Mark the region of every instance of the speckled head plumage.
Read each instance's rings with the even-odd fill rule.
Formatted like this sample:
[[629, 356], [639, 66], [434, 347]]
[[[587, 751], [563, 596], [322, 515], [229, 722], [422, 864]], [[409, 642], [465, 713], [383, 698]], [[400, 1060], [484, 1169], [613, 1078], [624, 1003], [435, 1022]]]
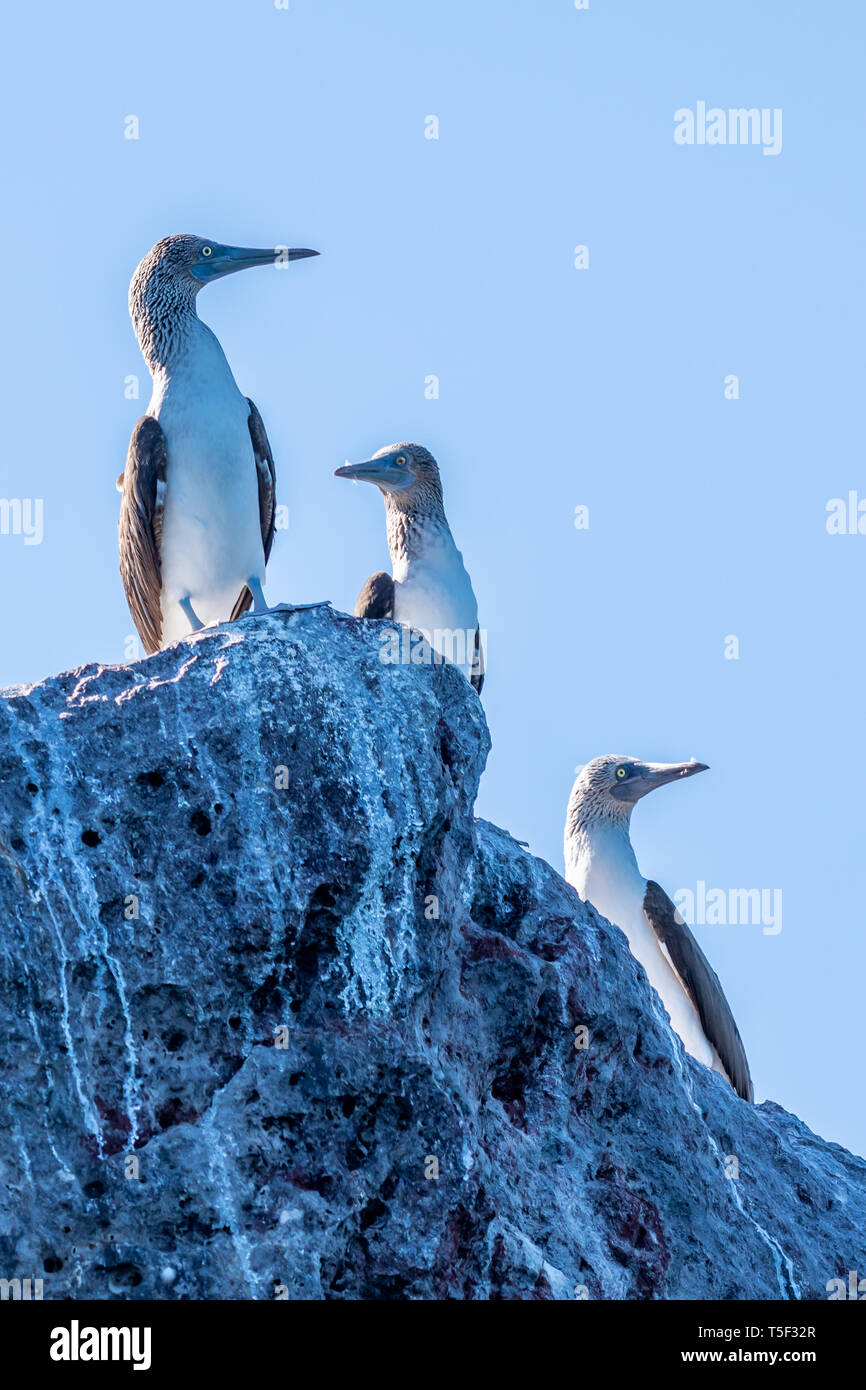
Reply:
[[129, 312], [141, 349], [151, 369], [166, 357], [182, 335], [182, 321], [196, 315], [195, 299], [204, 282], [191, 275], [192, 267], [200, 257], [203, 247], [210, 244], [204, 238], [183, 234], [163, 238], [143, 257], [132, 276], [129, 288]]
[[637, 800], [656, 788], [708, 769], [707, 765], [694, 761], [670, 764], [645, 762], [629, 755], [605, 755], [594, 759], [583, 767], [574, 784], [569, 802], [566, 829], [566, 835], [598, 821], [628, 822]]
[[201, 259], [205, 246], [213, 248], [213, 243], [204, 238], [191, 234], [179, 234], [166, 237], [157, 242], [142, 259], [134, 272], [130, 285], [130, 295], [144, 293], [149, 285], [159, 281], [181, 285], [194, 297], [204, 282], [193, 276], [192, 269]]
[[200, 289], [211, 281], [247, 268], [316, 256], [317, 252], [302, 248], [245, 248], [224, 245], [213, 240], [191, 234], [177, 234], [164, 238], [155, 244], [135, 269], [129, 288], [129, 311], [143, 353], [151, 368], [165, 362], [166, 357], [184, 336], [184, 329], [196, 315], [195, 300]]
[[444, 515], [442, 487], [438, 464], [430, 451], [416, 442], [403, 441], [384, 447], [363, 463], [346, 465], [335, 470], [335, 476], [374, 483], [379, 487], [388, 506], [402, 512], [429, 516]]

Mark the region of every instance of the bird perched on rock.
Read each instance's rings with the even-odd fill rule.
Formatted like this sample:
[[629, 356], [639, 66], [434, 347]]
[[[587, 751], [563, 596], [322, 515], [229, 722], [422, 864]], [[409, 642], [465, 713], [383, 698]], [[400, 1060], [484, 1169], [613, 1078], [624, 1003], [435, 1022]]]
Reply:
[[383, 448], [367, 461], [338, 468], [334, 476], [377, 484], [384, 498], [392, 575], [377, 571], [365, 583], [355, 607], [355, 617], [392, 620], [421, 632], [435, 652], [460, 668], [480, 694], [484, 677], [484, 662], [476, 599], [462, 556], [455, 543], [444, 510], [441, 480], [437, 462], [429, 451], [418, 444], [405, 442]]
[[657, 788], [708, 769], [698, 762], [668, 764], [643, 762], [635, 758], [610, 755], [594, 759], [580, 771], [570, 795], [565, 831], [566, 878], [584, 900], [591, 902], [597, 911], [624, 931], [634, 956], [639, 960], [669, 1014], [671, 1023], [690, 1055], [724, 1075], [741, 1097], [751, 1102], [753, 1089], [744, 1047], [720, 982], [673, 903], [657, 883], [642, 878], [630, 840], [630, 817], [637, 800]]
[[275, 513], [275, 467], [265, 428], [256, 406], [240, 392], [217, 337], [196, 315], [196, 297], [206, 283], [243, 269], [318, 255], [312, 250], [279, 248], [257, 250], [227, 246], [194, 235], [174, 235], [159, 241], [138, 265], [130, 284], [129, 309], [139, 344], [152, 376], [153, 388], [148, 410], [133, 430], [124, 473], [117, 482], [122, 494], [119, 528], [121, 572], [129, 606], [146, 651], [151, 653], [206, 624], [237, 618], [253, 604], [255, 613], [268, 611], [262, 589], [274, 535]]

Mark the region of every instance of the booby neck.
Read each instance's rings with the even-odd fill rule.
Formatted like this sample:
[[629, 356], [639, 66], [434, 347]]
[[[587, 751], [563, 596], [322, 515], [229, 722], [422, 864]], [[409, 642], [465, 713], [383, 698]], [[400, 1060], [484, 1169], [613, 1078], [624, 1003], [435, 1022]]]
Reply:
[[173, 382], [187, 401], [200, 405], [217, 390], [227, 394], [226, 399], [241, 399], [241, 394], [218, 338], [196, 313], [194, 294], [190, 297], [164, 295], [150, 292], [149, 285], [148, 290], [134, 309], [130, 295], [131, 312], [138, 341], [152, 378], [152, 392], [148, 413], [159, 416], [166, 401], [173, 397]]
[[140, 267], [130, 286], [129, 310], [138, 342], [156, 386], [167, 384], [174, 370], [193, 354], [202, 353], [211, 358], [226, 360], [219, 341], [209, 327], [198, 317], [196, 306], [197, 285], [189, 278], [176, 276], [158, 265], [151, 269]]
[[455, 547], [443, 505], [441, 491], [431, 484], [423, 488], [414, 488], [411, 495], [407, 493], [384, 493], [388, 544], [395, 580], [404, 575], [412, 564], [421, 561], [430, 548]]
[[564, 849], [569, 881], [585, 884], [594, 862], [597, 867], [600, 860], [608, 860], [640, 878], [640, 871], [630, 838], [631, 806], [611, 803], [609, 798], [590, 798], [576, 784], [569, 801], [564, 840]]

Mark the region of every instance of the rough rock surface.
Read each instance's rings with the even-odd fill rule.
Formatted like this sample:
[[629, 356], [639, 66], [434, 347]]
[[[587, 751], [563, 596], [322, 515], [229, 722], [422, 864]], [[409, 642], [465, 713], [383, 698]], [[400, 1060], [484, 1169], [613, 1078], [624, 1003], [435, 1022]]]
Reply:
[[[257, 619], [198, 635], [148, 660], [122, 667], [88, 667], [0, 700], [0, 1057], [0, 1278], [43, 1278], [44, 1297], [320, 1299], [826, 1298], [826, 1280], [866, 1268], [866, 1163], [818, 1137], [773, 1103], [752, 1108], [683, 1053], [621, 934], [582, 903], [553, 870], [471, 811], [490, 742], [480, 702], [461, 675], [449, 667], [385, 666], [379, 659], [381, 628], [322, 610]], [[587, 1025], [588, 1046], [575, 1048], [576, 1026]]]

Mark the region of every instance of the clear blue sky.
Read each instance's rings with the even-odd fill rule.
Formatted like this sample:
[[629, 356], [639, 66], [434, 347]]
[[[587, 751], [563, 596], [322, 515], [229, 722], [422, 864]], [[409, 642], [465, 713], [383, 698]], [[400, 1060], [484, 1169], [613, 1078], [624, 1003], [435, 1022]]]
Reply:
[[[332, 468], [404, 437], [424, 442], [440, 459], [450, 520], [474, 580], [490, 650], [485, 702], [494, 745], [477, 808], [561, 868], [561, 824], [575, 766], [604, 751], [709, 762], [712, 772], [654, 795], [637, 809], [632, 832], [643, 871], [666, 886], [782, 889], [783, 931], [765, 936], [758, 924], [697, 927], [740, 1021], [759, 1095], [783, 1102], [822, 1134], [866, 1153], [861, 1060], [866, 909], [863, 582], [866, 536], [828, 536], [826, 502], [866, 486], [862, 444], [863, 308], [862, 4], [776, 0], [701, 5], [511, 0], [293, 0], [285, 12], [268, 0], [18, 6], [6, 16], [4, 287], [2, 496], [45, 499], [44, 543], [0, 535], [4, 611], [0, 682], [30, 681], [85, 662], [122, 660], [131, 625], [117, 571], [115, 478], [150, 389], [126, 312], [127, 280], [140, 257], [161, 235], [189, 230], [227, 243], [312, 245], [324, 254], [287, 271], [253, 270], [203, 290], [198, 309], [221, 338], [239, 383], [263, 411], [291, 518], [268, 573], [270, 601], [327, 599], [350, 611], [363, 579], [388, 559], [378, 494], [333, 480]], [[783, 109], [783, 151], [674, 144], [674, 111], [698, 104]], [[124, 398], [127, 374], [141, 375], [141, 400]], [[589, 270], [573, 269], [575, 245], [590, 247]], [[724, 377], [739, 376], [740, 400], [724, 400]], [[425, 400], [425, 377], [440, 376], [440, 399]], [[740, 660], [724, 659], [726, 636], [739, 637]], [[591, 508], [588, 531], [572, 525], [579, 504]], [[424, 139], [427, 116], [440, 118], [440, 140]], [[139, 117], [140, 139], [124, 139], [126, 116]]]

